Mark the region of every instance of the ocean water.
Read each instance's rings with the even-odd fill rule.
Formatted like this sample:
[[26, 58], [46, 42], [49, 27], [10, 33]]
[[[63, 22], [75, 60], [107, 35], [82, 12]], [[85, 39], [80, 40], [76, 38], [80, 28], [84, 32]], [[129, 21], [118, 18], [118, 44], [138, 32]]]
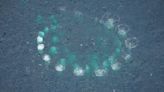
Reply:
[[[164, 0], [98, 0], [0, 0], [0, 92], [164, 92], [164, 48], [164, 11], [163, 13], [164, 5]], [[93, 18], [101, 18], [104, 14], [109, 13], [119, 16], [120, 20], [120, 23], [123, 23], [129, 26], [130, 28], [129, 34], [136, 37], [138, 41], [136, 48], [132, 50], [133, 61], [123, 64], [123, 67], [119, 71], [115, 72], [111, 71], [107, 76], [102, 77], [88, 76], [84, 76], [80, 77], [74, 76], [68, 72], [58, 75], [52, 70], [45, 69], [43, 65], [40, 64], [41, 58], [38, 53], [36, 47], [36, 39], [39, 29], [36, 23], [36, 17], [39, 15], [48, 16], [58, 12], [56, 11], [59, 9], [63, 10], [68, 9], [71, 11], [79, 11], [83, 14], [87, 15]]]

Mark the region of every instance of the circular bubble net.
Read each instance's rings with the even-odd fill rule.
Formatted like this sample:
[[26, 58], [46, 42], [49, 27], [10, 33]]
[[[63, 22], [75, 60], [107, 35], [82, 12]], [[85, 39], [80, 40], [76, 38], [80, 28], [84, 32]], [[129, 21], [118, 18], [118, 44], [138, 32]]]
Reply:
[[135, 48], [137, 45], [137, 41], [136, 37], [128, 37], [128, 35], [129, 27], [125, 25], [121, 24], [117, 24], [118, 20], [113, 17], [106, 15], [99, 19], [98, 18], [94, 18], [87, 16], [82, 13], [77, 11], [73, 12], [70, 12], [65, 10], [61, 10], [57, 13], [52, 15], [44, 16], [38, 15], [37, 18], [37, 22], [39, 27], [39, 31], [36, 39], [37, 41], [37, 49], [42, 59], [44, 65], [49, 69], [53, 69], [58, 73], [63, 73], [64, 71], [71, 72], [73, 75], [78, 76], [92, 75], [97, 76], [102, 76], [106, 75], [112, 71], [116, 71], [120, 69], [122, 64], [127, 62], [131, 60], [131, 49]]

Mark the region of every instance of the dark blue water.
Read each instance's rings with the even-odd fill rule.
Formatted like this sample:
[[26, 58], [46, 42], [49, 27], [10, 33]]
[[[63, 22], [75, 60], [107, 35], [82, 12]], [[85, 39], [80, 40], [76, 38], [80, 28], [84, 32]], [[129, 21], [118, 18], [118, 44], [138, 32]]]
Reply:
[[[47, 0], [0, 0], [0, 92], [164, 92], [164, 27], [164, 0]], [[132, 50], [133, 56], [133, 61], [123, 66], [120, 71], [111, 73], [108, 76], [99, 78], [100, 77], [77, 77], [73, 76], [69, 73], [66, 73], [60, 76], [58, 76], [51, 71], [46, 70], [42, 66], [38, 66], [39, 62], [41, 59], [37, 52], [36, 47], [36, 38], [38, 30], [35, 20], [38, 14], [46, 15], [50, 15], [57, 11], [57, 8], [62, 7], [66, 7], [73, 11], [76, 10], [93, 17], [100, 17], [107, 12], [111, 12], [117, 15], [121, 18], [121, 22], [129, 25], [131, 29], [130, 33], [132, 36], [136, 36], [139, 41], [138, 47]]]

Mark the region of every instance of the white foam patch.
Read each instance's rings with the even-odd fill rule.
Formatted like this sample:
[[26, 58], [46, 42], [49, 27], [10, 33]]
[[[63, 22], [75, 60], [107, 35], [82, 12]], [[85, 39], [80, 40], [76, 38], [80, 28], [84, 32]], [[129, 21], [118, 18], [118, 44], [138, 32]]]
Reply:
[[49, 55], [47, 54], [46, 53], [43, 57], [43, 60], [47, 62], [49, 62], [51, 59]]
[[61, 64], [57, 65], [56, 65], [55, 69], [57, 70], [55, 71], [61, 72], [65, 70], [65, 66]]
[[45, 46], [43, 45], [45, 44], [38, 44], [37, 48], [39, 51], [43, 50]]
[[116, 71], [120, 69], [121, 67], [121, 63], [117, 63], [119, 62], [112, 64], [111, 66], [112, 70]]
[[129, 54], [126, 54], [124, 58], [125, 60], [129, 60], [133, 57]]
[[107, 74], [107, 71], [104, 69], [99, 69], [95, 70], [95, 75], [99, 77], [101, 77]]
[[124, 30], [118, 30], [118, 34], [122, 36], [126, 36], [127, 32]]
[[84, 70], [82, 68], [78, 67], [79, 68], [75, 68], [73, 72], [75, 76], [83, 76], [84, 74]]
[[37, 43], [43, 43], [43, 37], [39, 36], [37, 38]]
[[114, 20], [111, 18], [110, 18], [105, 22], [105, 26], [109, 29], [113, 28], [114, 26]]

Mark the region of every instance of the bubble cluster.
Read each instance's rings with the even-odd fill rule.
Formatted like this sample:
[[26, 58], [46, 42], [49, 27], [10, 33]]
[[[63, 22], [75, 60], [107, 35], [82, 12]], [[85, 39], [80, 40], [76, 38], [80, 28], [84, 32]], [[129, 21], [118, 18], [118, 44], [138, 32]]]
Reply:
[[65, 70], [65, 66], [61, 64], [59, 64], [55, 66], [56, 71], [61, 72], [64, 70]]
[[116, 71], [120, 70], [123, 63], [122, 61], [127, 61], [131, 60], [131, 49], [135, 48], [137, 46], [137, 42], [138, 42], [136, 37], [133, 37], [129, 38], [127, 34], [128, 34], [129, 28], [127, 25], [122, 24], [118, 24], [119, 18], [108, 13], [103, 16], [102, 18], [98, 19], [95, 20], [95, 18], [89, 17], [81, 12], [80, 11], [76, 11], [72, 12], [61, 7], [60, 9], [59, 7], [59, 13], [48, 16], [44, 16], [38, 15], [37, 19], [36, 20], [39, 26], [39, 30], [38, 35], [36, 38], [37, 44], [37, 49], [42, 58], [43, 62], [49, 69], [53, 69], [54, 71], [62, 73], [63, 71], [72, 70], [72, 75], [78, 76], [93, 75], [100, 77], [108, 75], [109, 74], [111, 70]]
[[95, 75], [99, 77], [103, 76], [107, 74], [107, 71], [104, 69], [99, 69], [95, 70]]
[[78, 67], [74, 68], [73, 72], [75, 76], [83, 76], [84, 75], [84, 71], [81, 67]]
[[127, 48], [132, 49], [137, 47], [138, 41], [136, 37], [131, 37], [133, 38], [128, 38], [125, 40], [125, 44]]

